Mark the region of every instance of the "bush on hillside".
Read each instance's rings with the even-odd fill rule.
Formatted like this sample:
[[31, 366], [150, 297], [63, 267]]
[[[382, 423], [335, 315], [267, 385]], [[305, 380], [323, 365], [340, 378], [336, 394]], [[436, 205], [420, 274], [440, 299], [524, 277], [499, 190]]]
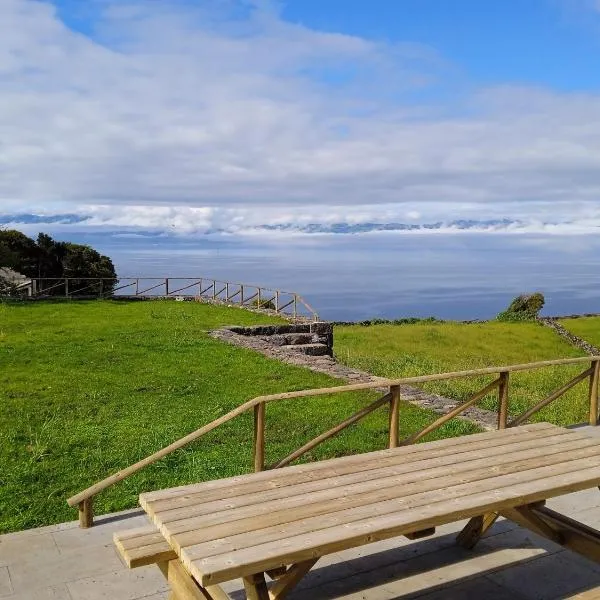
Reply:
[[[116, 271], [110, 258], [99, 253], [90, 246], [58, 241], [46, 234], [40, 233], [35, 241], [17, 230], [0, 230], [0, 267], [8, 267], [30, 278], [62, 279], [69, 278], [69, 287], [68, 291], [70, 296], [91, 296], [111, 293], [117, 282]], [[66, 293], [65, 286], [48, 282], [42, 286], [45, 290], [44, 294], [61, 296]], [[97, 281], [101, 277], [105, 281]]]
[[255, 308], [272, 310], [276, 310], [276, 306], [272, 300], [260, 300], [256, 299], [251, 302], [250, 302], [249, 306]]
[[538, 292], [531, 294], [523, 294], [518, 296], [514, 299], [506, 310], [498, 314], [497, 320], [504, 321], [529, 321], [537, 319], [539, 314], [545, 303], [545, 299], [543, 294]]

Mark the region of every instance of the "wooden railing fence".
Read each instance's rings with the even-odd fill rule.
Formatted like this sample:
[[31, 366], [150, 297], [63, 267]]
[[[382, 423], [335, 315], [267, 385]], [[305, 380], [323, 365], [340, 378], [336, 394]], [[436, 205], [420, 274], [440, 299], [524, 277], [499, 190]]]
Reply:
[[[495, 367], [395, 379], [383, 379], [374, 383], [365, 383], [281, 393], [253, 398], [226, 414], [151, 455], [95, 484], [66, 500], [71, 507], [79, 506], [80, 526], [89, 528], [93, 523], [93, 498], [100, 492], [175, 451], [200, 438], [216, 428], [249, 411], [254, 413], [253, 457], [255, 472], [283, 467], [293, 462], [317, 446], [384, 405], [389, 405], [389, 448], [415, 443], [491, 393], [497, 390], [498, 398], [497, 429], [503, 429], [520, 425], [537, 412], [560, 397], [577, 384], [587, 379], [589, 383], [588, 397], [589, 405], [589, 425], [598, 425], [599, 405], [600, 356], [553, 360], [499, 367]], [[321, 434], [287, 456], [270, 465], [265, 464], [265, 425], [266, 407], [268, 403], [305, 397], [336, 394], [384, 387], [388, 392], [329, 430]], [[399, 439], [399, 426], [401, 414], [401, 385], [410, 385], [484, 375], [498, 375], [495, 379], [464, 402], [423, 429], [402, 440]], [[555, 366], [583, 364], [588, 363], [589, 367], [555, 391], [518, 416], [509, 419], [509, 378], [511, 373]]]
[[169, 298], [200, 299], [220, 303], [271, 310], [278, 314], [309, 318], [318, 321], [318, 314], [304, 298], [297, 293], [248, 284], [204, 278], [181, 277], [169, 278], [124, 277], [116, 280], [108, 278], [35, 278], [31, 280], [29, 296], [35, 298], [52, 297], [75, 298], [89, 297], [102, 298], [115, 296], [125, 298]]

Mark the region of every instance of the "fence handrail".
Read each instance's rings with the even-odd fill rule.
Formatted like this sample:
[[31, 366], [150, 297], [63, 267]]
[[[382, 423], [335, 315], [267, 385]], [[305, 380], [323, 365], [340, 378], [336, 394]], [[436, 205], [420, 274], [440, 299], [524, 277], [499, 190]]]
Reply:
[[152, 281], [179, 280], [209, 281], [237, 286], [242, 286], [252, 288], [259, 288], [265, 291], [278, 292], [282, 294], [294, 295], [300, 297], [296, 292], [276, 288], [272, 288], [252, 283], [246, 283], [208, 277], [167, 277], [161, 276], [151, 277], [121, 276], [111, 277], [99, 277], [73, 276], [71, 277], [33, 277], [28, 279], [32, 281], [62, 281], [67, 280], [112, 281], [116, 280], [121, 281], [129, 280], [134, 281]]
[[[29, 296], [44, 297], [49, 291], [64, 287], [64, 293], [60, 297], [71, 298], [78, 296], [81, 291], [91, 289], [95, 284], [99, 284], [99, 292], [91, 294], [88, 297], [104, 297], [115, 296], [115, 292], [135, 287], [130, 293], [117, 294], [116, 297], [151, 298], [172, 298], [180, 296], [238, 305], [242, 307], [248, 307], [252, 301], [257, 309], [269, 309], [278, 314], [302, 318], [310, 317], [316, 322], [319, 318], [318, 312], [300, 295], [296, 292], [257, 285], [204, 277], [82, 277], [35, 277], [30, 279], [27, 285], [29, 289]], [[85, 286], [76, 290], [70, 289], [69, 282], [86, 282]], [[104, 290], [104, 284], [108, 281], [113, 283], [109, 290]], [[177, 289], [172, 289], [169, 282], [179, 282]], [[197, 293], [193, 293], [190, 289], [198, 285]], [[244, 291], [249, 291], [253, 295], [248, 296]], [[190, 290], [189, 293], [181, 294], [184, 290]], [[147, 294], [155, 289], [157, 293]], [[50, 286], [44, 288], [44, 283]], [[217, 286], [223, 288], [217, 291]]]
[[[381, 378], [373, 382], [304, 390], [258, 396], [247, 401], [224, 415], [130, 466], [115, 473], [67, 499], [68, 506], [81, 506], [100, 492], [151, 464], [198, 439], [218, 427], [251, 410], [275, 401], [372, 389], [384, 387], [389, 387], [392, 391], [402, 385], [421, 383], [492, 374], [502, 374], [537, 369], [550, 366], [569, 365], [591, 362], [594, 368], [588, 369], [585, 374], [596, 378], [596, 389], [598, 385], [598, 371], [600, 367], [600, 356], [587, 356], [571, 358], [475, 369], [393, 379]], [[595, 415], [595, 422], [597, 422], [598, 412], [596, 396], [596, 407], [592, 409]], [[474, 402], [473, 398], [461, 405], [466, 408]], [[483, 389], [497, 387], [498, 380]], [[451, 412], [457, 414], [462, 411], [455, 409]], [[576, 384], [582, 377], [576, 376]], [[540, 408], [546, 405], [540, 402]], [[558, 397], [553, 394], [550, 398]], [[262, 419], [264, 428], [264, 414]], [[513, 422], [509, 426], [519, 423]]]

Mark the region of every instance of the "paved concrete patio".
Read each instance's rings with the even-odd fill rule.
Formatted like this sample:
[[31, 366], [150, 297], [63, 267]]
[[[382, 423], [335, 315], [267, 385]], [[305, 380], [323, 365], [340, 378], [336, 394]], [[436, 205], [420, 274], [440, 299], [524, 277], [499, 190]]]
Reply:
[[[533, 600], [567, 598], [600, 598], [600, 566], [508, 522], [500, 520], [472, 552], [456, 547], [454, 538], [464, 523], [455, 523], [438, 529], [436, 535], [416, 542], [398, 538], [329, 556], [321, 560], [289, 598], [297, 600], [334, 599], [357, 600], [385, 600], [421, 598], [425, 600], [461, 599], [512, 600]], [[166, 600], [168, 593], [163, 576], [155, 565], [130, 571], [122, 564], [112, 545], [112, 532], [147, 524], [143, 511], [136, 510], [97, 518], [97, 526], [85, 531], [73, 522], [0, 536], [0, 599], [5, 600]], [[548, 501], [549, 506], [600, 530], [600, 491], [593, 489]], [[236, 584], [226, 588], [237, 598], [245, 597]], [[585, 429], [600, 439], [600, 429]]]

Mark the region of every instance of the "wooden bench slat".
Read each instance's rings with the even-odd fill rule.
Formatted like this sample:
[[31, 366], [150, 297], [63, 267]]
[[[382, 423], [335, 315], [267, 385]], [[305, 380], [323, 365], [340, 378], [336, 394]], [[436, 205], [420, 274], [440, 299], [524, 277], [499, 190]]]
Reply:
[[[431, 502], [436, 502], [441, 498], [451, 498], [465, 495], [481, 487], [497, 486], [499, 495], [504, 492], [503, 485], [508, 486], [535, 479], [547, 474], [574, 470], [578, 464], [588, 467], [600, 463], [600, 447], [571, 452], [574, 458], [583, 457], [577, 460], [566, 460], [560, 455], [556, 455], [555, 462], [539, 468], [539, 459], [526, 459], [515, 465], [511, 464], [492, 469], [488, 466], [466, 473], [453, 474], [419, 482], [408, 486], [404, 490], [399, 486], [341, 498], [334, 503], [329, 501], [310, 504], [287, 510], [269, 512], [261, 516], [230, 521], [211, 527], [199, 527], [184, 533], [171, 533], [167, 525], [161, 529], [177, 552], [186, 547], [202, 544], [202, 549], [196, 549], [196, 556], [213, 553], [222, 546], [226, 547], [229, 537], [239, 535], [249, 538], [245, 546], [255, 545], [263, 534], [273, 541], [297, 534], [300, 528], [304, 534], [311, 527], [318, 529], [362, 519], [371, 515], [389, 513]], [[236, 544], [241, 545], [240, 538], [236, 538]], [[269, 532], [260, 531], [270, 527]], [[214, 540], [214, 544], [203, 544]]]
[[[537, 438], [513, 446], [498, 458], [496, 447], [482, 449], [471, 453], [458, 463], [456, 455], [444, 455], [415, 462], [407, 462], [356, 473], [352, 472], [327, 479], [285, 486], [212, 502], [208, 502], [199, 497], [194, 496], [195, 504], [188, 504], [181, 508], [157, 511], [153, 505], [148, 508], [149, 515], [159, 514], [162, 526], [168, 524], [171, 532], [187, 530], [197, 524], [204, 526], [213, 525], [231, 518], [239, 518], [277, 509], [281, 506], [286, 508], [306, 503], [306, 494], [311, 494], [311, 500], [322, 496], [334, 498], [348, 494], [353, 494], [358, 489], [388, 487], [398, 476], [405, 476], [398, 483], [440, 476], [449, 472], [443, 467], [451, 467], [455, 472], [476, 468], [476, 461], [493, 458], [502, 463], [535, 456], [544, 456], [585, 446], [593, 446], [594, 442], [588, 436], [578, 434], [571, 436], [552, 436], [545, 438], [542, 446]], [[189, 520], [184, 530], [174, 521]], [[200, 517], [192, 521], [191, 517]]]
[[146, 565], [176, 559], [177, 555], [164, 537], [153, 524], [147, 526], [125, 531], [120, 531], [113, 534], [114, 543], [123, 559], [129, 568], [134, 568]]
[[[428, 442], [426, 448], [421, 444], [326, 460], [313, 463], [290, 466], [283, 470], [267, 471], [177, 487], [140, 494], [140, 501], [144, 507], [153, 503], [196, 493], [203, 494], [209, 499], [209, 492], [216, 490], [230, 490], [236, 485], [253, 485], [269, 482], [269, 486], [281, 479], [289, 480], [306, 473], [317, 474], [332, 468], [341, 469], [346, 465], [355, 470], [358, 464], [376, 462], [399, 453], [406, 457], [423, 452], [430, 454], [438, 450], [447, 451], [464, 446], [473, 446], [481, 444], [500, 445], [505, 438], [509, 439], [515, 436], [522, 438], [530, 432], [541, 437], [545, 435], [568, 434], [572, 432], [547, 423], [535, 423], [514, 428]], [[329, 477], [328, 473], [323, 473], [322, 477]]]
[[433, 527], [508, 507], [524, 505], [555, 496], [598, 486], [600, 482], [600, 466], [597, 459], [582, 459], [573, 463], [576, 470], [571, 470], [566, 462], [559, 468], [553, 465], [537, 472], [539, 479], [517, 483], [520, 473], [480, 482], [464, 495], [453, 498], [446, 495], [414, 509], [397, 510], [384, 514], [376, 512], [361, 520], [286, 538], [275, 543], [271, 542], [246, 548], [238, 551], [201, 558], [195, 557], [193, 547], [185, 548], [180, 552], [182, 560], [201, 584], [217, 583], [255, 572], [305, 560], [326, 554], [397, 536], [411, 531]]
[[[243, 547], [244, 537], [248, 538], [245, 545], [252, 545], [256, 534], [262, 533], [256, 530], [273, 526], [280, 537], [284, 536], [285, 524], [311, 517], [325, 518], [330, 514], [336, 515], [340, 511], [365, 506], [367, 511], [376, 512], [377, 507], [372, 505], [387, 500], [410, 498], [425, 492], [440, 492], [453, 486], [476, 482], [486, 478], [524, 471], [523, 477], [529, 477], [532, 470], [539, 466], [543, 449], [537, 449], [532, 457], [524, 456], [517, 461], [490, 468], [488, 459], [477, 460], [478, 466], [468, 471], [455, 467], [444, 467], [433, 477], [426, 477], [427, 472], [413, 474], [412, 479], [400, 477], [390, 478], [385, 484], [364, 486], [353, 486], [353, 491], [338, 493], [337, 489], [322, 492], [319, 496], [313, 495], [309, 498], [295, 497], [293, 503], [289, 499], [261, 506], [257, 505], [236, 511], [228, 511], [226, 517], [221, 517], [214, 526], [216, 516], [212, 517], [205, 516], [200, 519], [187, 519], [177, 523], [161, 523], [161, 529], [175, 549], [219, 539], [219, 544]], [[575, 458], [591, 456], [600, 457], [600, 448], [592, 446], [585, 448], [565, 448]], [[553, 464], [568, 461], [561, 453], [555, 453]], [[550, 464], [550, 455], [544, 455], [544, 465]], [[253, 535], [245, 535], [251, 531]]]

